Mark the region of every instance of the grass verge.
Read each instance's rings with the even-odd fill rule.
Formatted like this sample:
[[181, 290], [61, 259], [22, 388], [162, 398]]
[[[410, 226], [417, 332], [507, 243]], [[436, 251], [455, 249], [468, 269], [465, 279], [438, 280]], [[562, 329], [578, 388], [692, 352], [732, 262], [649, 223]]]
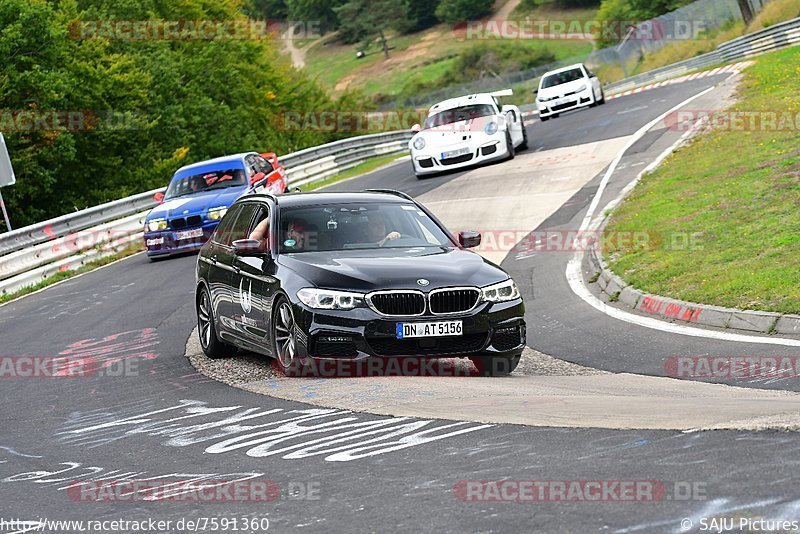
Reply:
[[621, 247], [611, 241], [604, 243], [604, 252], [612, 269], [634, 286], [645, 291], [689, 301], [745, 309], [800, 313], [800, 146], [798, 142], [800, 111], [800, 48], [795, 47], [759, 57], [757, 64], [746, 70], [737, 103], [730, 111], [775, 113], [775, 126], [757, 120], [751, 128], [746, 120], [739, 124], [731, 122], [729, 128], [717, 128], [696, 138], [690, 145], [678, 151], [655, 172], [643, 178], [626, 201], [613, 214], [607, 232], [647, 231], [658, 238], [648, 246]]
[[363, 174], [369, 173], [394, 161], [402, 156], [395, 154], [393, 155], [378, 157], [371, 159], [343, 172], [318, 182], [312, 183], [302, 189], [304, 193], [311, 191]]
[[3, 304], [57, 283], [96, 269], [145, 250], [141, 245], [135, 245], [124, 249], [109, 256], [92, 261], [77, 269], [62, 271], [55, 274], [44, 280], [11, 293], [4, 293], [0, 294], [0, 304]]

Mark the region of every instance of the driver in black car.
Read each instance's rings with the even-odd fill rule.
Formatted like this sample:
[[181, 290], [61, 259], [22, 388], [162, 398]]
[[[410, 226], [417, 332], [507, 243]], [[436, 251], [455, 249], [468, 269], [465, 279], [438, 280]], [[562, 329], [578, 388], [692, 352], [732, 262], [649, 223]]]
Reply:
[[367, 231], [367, 242], [373, 242], [382, 247], [388, 241], [399, 239], [401, 235], [398, 231], [392, 231], [387, 233], [386, 224], [384, 218], [375, 214], [370, 214], [367, 216], [368, 222]]

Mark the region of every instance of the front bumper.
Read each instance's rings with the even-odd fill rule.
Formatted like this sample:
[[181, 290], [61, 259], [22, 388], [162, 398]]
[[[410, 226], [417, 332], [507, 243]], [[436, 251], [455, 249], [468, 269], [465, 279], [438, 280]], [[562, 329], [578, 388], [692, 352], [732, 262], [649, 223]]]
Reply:
[[[298, 328], [298, 355], [303, 359], [326, 360], [356, 360], [379, 356], [400, 357], [404, 356], [433, 358], [487, 356], [515, 356], [521, 354], [526, 342], [526, 332], [524, 318], [524, 306], [521, 298], [503, 303], [482, 303], [469, 313], [446, 316], [436, 316], [430, 315], [407, 318], [383, 316], [367, 307], [344, 311], [334, 310], [312, 310], [299, 303], [295, 303], [295, 318]], [[460, 336], [401, 339], [396, 338], [397, 322], [423, 322], [461, 319], [464, 333]]]
[[[220, 221], [207, 221], [201, 227], [183, 228], [179, 230], [175, 230], [169, 229], [155, 232], [145, 231], [144, 238], [147, 254], [150, 257], [166, 256], [180, 253], [198, 251], [209, 239], [218, 225]], [[203, 235], [198, 237], [181, 240], [177, 239], [177, 233], [191, 230], [202, 229]]]
[[[588, 88], [578, 93], [566, 96], [562, 98], [546, 102], [536, 101], [538, 111], [540, 117], [547, 117], [556, 114], [588, 106], [594, 102], [591, 88]], [[557, 106], [554, 102], [561, 102]]]
[[435, 151], [428, 147], [421, 150], [411, 149], [411, 157], [416, 175], [434, 174], [456, 169], [463, 168], [504, 159], [509, 156], [503, 132], [499, 132], [483, 142], [452, 146], [448, 146], [444, 151], [449, 151], [464, 147], [469, 148], [469, 153], [453, 158], [441, 159], [442, 151]]

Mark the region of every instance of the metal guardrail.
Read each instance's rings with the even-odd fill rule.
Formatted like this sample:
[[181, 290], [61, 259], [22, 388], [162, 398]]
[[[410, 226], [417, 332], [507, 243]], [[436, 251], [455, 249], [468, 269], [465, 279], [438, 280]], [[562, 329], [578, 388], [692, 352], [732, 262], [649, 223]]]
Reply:
[[763, 30], [742, 36], [721, 44], [713, 51], [640, 74], [604, 86], [605, 91], [609, 94], [623, 92], [644, 85], [662, 81], [691, 72], [720, 64], [732, 62], [793, 45], [800, 44], [800, 17], [768, 27]]
[[[147, 212], [157, 204], [153, 197], [161, 188], [86, 209], [0, 235], [0, 294], [9, 293], [41, 281], [60, 271], [75, 269], [89, 262], [112, 254], [138, 239], [142, 239], [144, 222]], [[412, 132], [401, 131], [354, 137], [284, 155], [280, 159], [287, 171], [290, 187], [301, 186], [328, 178], [376, 156], [396, 154], [406, 151]]]
[[[147, 211], [156, 205], [152, 195], [164, 189], [157, 189], [46, 221], [0, 235], [0, 294], [13, 291], [38, 282], [57, 272], [76, 268], [90, 261], [109, 255], [142, 237], [143, 222]], [[322, 180], [353, 167], [374, 156], [403, 153], [413, 133], [401, 131], [350, 138], [284, 155], [281, 160], [287, 170], [290, 186], [298, 186]], [[610, 84], [604, 87], [608, 94], [618, 93], [643, 85], [665, 80], [714, 65], [751, 57], [770, 51], [800, 44], [800, 17], [799, 17], [722, 44], [714, 51]], [[524, 106], [520, 108], [529, 116], [534, 106]], [[92, 236], [86, 240], [81, 238], [86, 235]]]

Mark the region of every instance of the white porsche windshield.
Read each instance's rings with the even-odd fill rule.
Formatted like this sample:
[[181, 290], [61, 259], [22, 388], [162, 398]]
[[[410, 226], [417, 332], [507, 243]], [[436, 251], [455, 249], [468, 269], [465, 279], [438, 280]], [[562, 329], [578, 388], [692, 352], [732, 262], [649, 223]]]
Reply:
[[429, 116], [425, 121], [424, 129], [434, 128], [440, 126], [474, 119], [487, 116], [495, 115], [497, 112], [493, 105], [487, 104], [475, 104], [473, 105], [463, 106], [446, 110]]

